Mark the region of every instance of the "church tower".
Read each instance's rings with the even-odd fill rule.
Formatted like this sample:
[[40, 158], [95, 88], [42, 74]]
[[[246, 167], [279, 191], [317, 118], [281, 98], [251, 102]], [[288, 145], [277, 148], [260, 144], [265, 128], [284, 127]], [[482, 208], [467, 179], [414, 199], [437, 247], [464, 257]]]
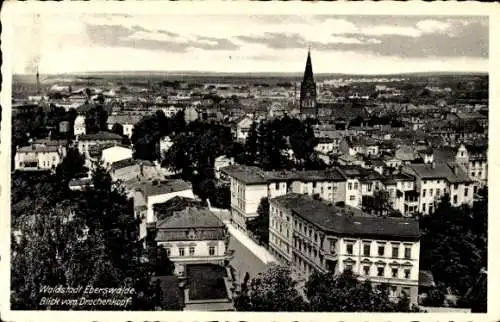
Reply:
[[316, 89], [316, 84], [314, 80], [311, 58], [309, 48], [308, 52], [305, 70], [303, 80], [301, 84], [300, 95], [300, 109], [301, 113], [305, 114], [314, 115], [317, 117], [317, 107], [316, 98], [317, 94]]

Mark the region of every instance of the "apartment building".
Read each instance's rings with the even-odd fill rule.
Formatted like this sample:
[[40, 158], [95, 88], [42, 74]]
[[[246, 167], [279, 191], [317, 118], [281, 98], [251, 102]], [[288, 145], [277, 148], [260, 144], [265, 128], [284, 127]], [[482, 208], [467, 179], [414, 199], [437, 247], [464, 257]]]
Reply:
[[100, 132], [93, 134], [84, 134], [80, 135], [77, 139], [77, 146], [79, 151], [84, 157], [88, 158], [89, 154], [89, 151], [92, 146], [101, 145], [113, 145], [120, 144], [122, 140], [122, 137], [114, 133], [108, 132]]
[[384, 188], [387, 192], [389, 197], [389, 203], [394, 210], [399, 211], [403, 216], [408, 216], [418, 211], [418, 195], [414, 192], [416, 191], [415, 184], [415, 177], [402, 173], [394, 174], [383, 179]]
[[224, 262], [230, 259], [230, 254], [227, 249], [227, 241], [228, 234], [227, 229], [223, 223], [209, 210], [205, 208], [193, 207], [188, 207], [181, 211], [175, 211], [172, 216], [156, 222], [156, 234], [155, 239], [158, 245], [164, 247], [170, 260], [174, 263], [176, 275], [183, 275], [185, 271], [186, 266], [197, 264], [214, 264], [223, 266]]
[[269, 244], [271, 252], [283, 263], [292, 264], [305, 279], [314, 271], [338, 273], [351, 269], [362, 281], [367, 279], [376, 284], [386, 283], [390, 285], [390, 296], [395, 298], [406, 292], [412, 303], [417, 303], [418, 289], [420, 242], [419, 223], [413, 219], [369, 216], [354, 208], [348, 207], [336, 207], [300, 194], [288, 194], [270, 200]]
[[257, 209], [262, 198], [272, 198], [294, 192], [312, 195], [316, 195], [320, 198], [332, 202], [345, 201], [345, 179], [339, 171], [334, 169], [319, 171], [263, 171], [257, 167], [233, 165], [221, 169], [221, 173], [230, 179], [231, 199], [231, 212], [232, 222], [239, 230], [246, 231], [246, 222], [257, 217]]
[[418, 195], [418, 212], [426, 215], [433, 213], [442, 196], [449, 193], [451, 206], [459, 206], [463, 204], [467, 204], [472, 205], [473, 201], [474, 188], [477, 184], [472, 180], [468, 176], [462, 167], [455, 163], [447, 162], [448, 163], [416, 164], [411, 164], [404, 168], [405, 173], [412, 175], [416, 178], [415, 185], [416, 191]]
[[466, 172], [470, 179], [474, 180], [479, 184], [475, 186], [474, 194], [478, 188], [487, 185], [487, 146], [476, 145], [474, 146], [461, 144], [458, 148], [455, 158], [455, 162], [461, 166]]
[[382, 185], [381, 181], [383, 177], [380, 174], [373, 170], [354, 165], [346, 165], [338, 168], [339, 171], [346, 180], [345, 204], [352, 207], [361, 208], [362, 204], [363, 196], [372, 196], [374, 191], [382, 189]]
[[153, 224], [157, 221], [154, 211], [154, 205], [156, 204], [163, 203], [177, 196], [195, 199], [192, 189], [191, 184], [179, 179], [174, 180], [169, 180], [159, 181], [155, 180], [142, 182], [135, 190], [134, 197], [134, 208], [136, 215], [136, 217], [142, 219], [140, 226], [140, 240], [146, 236], [146, 228], [148, 224]]
[[45, 170], [55, 170], [56, 166], [60, 163], [66, 154], [66, 149], [65, 142], [58, 141], [42, 140], [44, 142], [35, 142], [28, 146], [17, 147], [15, 156], [14, 157], [14, 169], [22, 171]]

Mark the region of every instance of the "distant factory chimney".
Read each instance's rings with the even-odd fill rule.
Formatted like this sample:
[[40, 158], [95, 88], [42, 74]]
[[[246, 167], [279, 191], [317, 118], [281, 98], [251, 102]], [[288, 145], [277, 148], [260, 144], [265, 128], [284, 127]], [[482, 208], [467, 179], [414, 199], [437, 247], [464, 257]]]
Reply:
[[37, 90], [37, 94], [40, 95], [41, 93], [40, 86], [39, 73], [39, 69], [37, 64], [36, 72], [36, 76]]

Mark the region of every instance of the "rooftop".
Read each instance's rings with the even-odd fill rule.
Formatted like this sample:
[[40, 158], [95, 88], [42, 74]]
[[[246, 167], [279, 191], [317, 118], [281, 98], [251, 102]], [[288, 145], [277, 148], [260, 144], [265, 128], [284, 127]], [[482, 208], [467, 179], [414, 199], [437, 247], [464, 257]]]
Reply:
[[51, 153], [49, 152], [57, 153], [58, 151], [58, 146], [50, 145], [49, 146], [41, 144], [33, 144], [31, 145], [18, 148], [18, 152], [25, 153], [34, 153], [34, 152], [38, 153], [42, 152], [43, 153]]
[[79, 141], [84, 140], [112, 140], [121, 141], [122, 139], [123, 138], [119, 135], [111, 132], [108, 132], [103, 131], [93, 134], [87, 134], [81, 135], [78, 139]]
[[382, 217], [357, 214], [349, 208], [343, 208], [325, 204], [324, 202], [310, 198], [309, 196], [297, 194], [290, 194], [272, 199], [272, 201], [276, 202], [291, 210], [296, 215], [327, 232], [344, 235], [394, 239], [419, 239], [420, 235], [418, 222], [414, 219], [387, 217]]
[[174, 211], [172, 216], [168, 217], [157, 222], [156, 226], [158, 229], [187, 228], [221, 228], [226, 226], [208, 209], [199, 207], [188, 207], [184, 209], [179, 211]]
[[456, 164], [451, 162], [445, 163], [423, 164], [412, 164], [408, 166], [415, 174], [415, 175], [423, 179], [447, 179], [450, 183], [469, 182], [473, 182], [466, 173], [460, 166]]
[[207, 264], [201, 264], [197, 265], [186, 265], [187, 285], [189, 292], [189, 300], [206, 300], [227, 299], [228, 297], [226, 286], [224, 279], [227, 274], [225, 268], [219, 265]]
[[186, 190], [192, 189], [191, 183], [178, 179], [171, 179], [169, 180], [156, 181], [156, 180], [144, 182], [140, 182], [137, 189], [138, 189], [144, 193], [145, 197], [164, 194], [176, 192]]

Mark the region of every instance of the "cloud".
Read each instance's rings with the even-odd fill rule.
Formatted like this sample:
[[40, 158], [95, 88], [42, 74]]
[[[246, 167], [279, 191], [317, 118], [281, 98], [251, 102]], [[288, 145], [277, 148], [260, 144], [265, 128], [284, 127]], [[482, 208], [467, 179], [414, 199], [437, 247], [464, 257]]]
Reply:
[[87, 34], [93, 43], [110, 47], [128, 47], [142, 49], [167, 51], [181, 53], [185, 52], [189, 49], [222, 50], [237, 49], [239, 47], [228, 39], [213, 37], [190, 35], [181, 35], [172, 32], [159, 30], [150, 30], [135, 24], [129, 28], [118, 25], [99, 25], [87, 24]]

